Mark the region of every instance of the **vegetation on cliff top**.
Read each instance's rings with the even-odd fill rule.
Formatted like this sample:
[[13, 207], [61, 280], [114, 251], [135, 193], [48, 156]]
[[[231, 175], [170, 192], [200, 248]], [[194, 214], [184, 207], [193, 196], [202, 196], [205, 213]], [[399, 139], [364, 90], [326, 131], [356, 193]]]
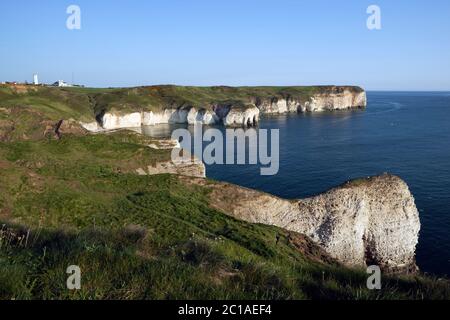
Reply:
[[1, 85], [0, 90], [0, 108], [10, 108], [32, 109], [53, 120], [73, 118], [77, 120], [88, 121], [93, 121], [96, 115], [106, 111], [126, 112], [141, 110], [148, 110], [159, 111], [166, 107], [174, 107], [191, 106], [199, 108], [207, 108], [216, 104], [231, 104], [239, 106], [247, 104], [257, 99], [285, 98], [290, 97], [305, 101], [312, 95], [317, 93], [334, 92], [345, 89], [357, 92], [363, 91], [360, 87], [341, 86], [269, 87], [229, 87], [225, 86], [201, 87], [165, 85], [129, 88], [106, 88], [102, 89], [73, 87], [65, 88], [25, 85]]

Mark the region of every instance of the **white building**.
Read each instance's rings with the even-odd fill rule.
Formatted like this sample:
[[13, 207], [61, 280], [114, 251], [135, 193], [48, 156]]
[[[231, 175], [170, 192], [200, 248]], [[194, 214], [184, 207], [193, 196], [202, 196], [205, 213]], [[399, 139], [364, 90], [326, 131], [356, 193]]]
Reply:
[[35, 85], [39, 85], [38, 76], [38, 74], [34, 74], [33, 77], [33, 84]]
[[53, 86], [62, 87], [71, 87], [71, 85], [62, 80], [60, 80], [56, 81], [54, 84], [53, 82]]

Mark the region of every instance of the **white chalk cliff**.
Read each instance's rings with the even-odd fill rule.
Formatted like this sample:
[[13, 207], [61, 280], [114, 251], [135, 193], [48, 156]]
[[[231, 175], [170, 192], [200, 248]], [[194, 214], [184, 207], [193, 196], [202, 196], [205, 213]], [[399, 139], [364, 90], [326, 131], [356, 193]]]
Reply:
[[123, 114], [118, 112], [107, 112], [102, 115], [99, 122], [81, 123], [82, 126], [89, 131], [96, 132], [104, 130], [111, 130], [123, 128], [132, 128], [160, 124], [200, 124], [209, 125], [222, 123], [227, 126], [255, 126], [259, 120], [259, 109], [255, 106], [247, 106], [249, 107], [236, 109], [230, 108], [225, 114], [211, 110], [191, 108], [166, 109], [160, 112], [135, 112]]
[[212, 104], [208, 107], [199, 108], [191, 107], [181, 107], [177, 108], [167, 107], [160, 111], [136, 111], [127, 113], [122, 111], [109, 111], [97, 116], [97, 120], [89, 123], [80, 123], [84, 128], [94, 132], [124, 128], [128, 128], [160, 124], [178, 124], [182, 123], [211, 125], [216, 124], [223, 124], [227, 126], [255, 126], [259, 121], [260, 114], [267, 114], [295, 112], [317, 112], [366, 107], [366, 93], [362, 90], [357, 90], [347, 87], [332, 87], [326, 91], [312, 94], [304, 99], [287, 96], [265, 98], [255, 97], [245, 105], [221, 104]]
[[357, 91], [346, 88], [336, 87], [326, 92], [312, 94], [306, 100], [290, 97], [275, 97], [263, 99], [259, 98], [255, 98], [255, 103], [262, 113], [266, 113], [270, 114], [279, 113], [279, 114], [293, 112], [317, 112], [339, 110], [358, 108], [364, 108], [367, 104], [366, 95], [365, 91]]
[[378, 265], [385, 269], [394, 271], [415, 270], [415, 251], [420, 227], [419, 214], [407, 184], [396, 176], [386, 175], [352, 181], [322, 194], [310, 198], [298, 200], [286, 200], [271, 195], [225, 183], [207, 184], [214, 189], [210, 197], [212, 206], [236, 218], [250, 222], [272, 225], [307, 235], [333, 257], [347, 265], [355, 266]]
[[366, 99], [366, 95], [365, 91], [357, 93], [351, 92], [347, 90], [343, 90], [342, 92], [338, 92], [326, 94], [322, 93], [311, 96], [309, 100], [303, 105], [299, 106], [301, 112], [315, 112], [337, 110], [349, 109], [354, 108], [361, 108], [366, 107], [367, 102]]

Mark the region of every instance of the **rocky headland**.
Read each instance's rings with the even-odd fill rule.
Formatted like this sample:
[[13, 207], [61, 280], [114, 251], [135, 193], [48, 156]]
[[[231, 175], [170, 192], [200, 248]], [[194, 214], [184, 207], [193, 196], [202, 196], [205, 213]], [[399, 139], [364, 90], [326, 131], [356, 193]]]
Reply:
[[[267, 114], [279, 114], [295, 112], [317, 112], [339, 110], [366, 107], [366, 94], [364, 90], [358, 87], [342, 86], [288, 87], [284, 88], [260, 87], [251, 87], [237, 88], [225, 87], [195, 88], [200, 91], [199, 96], [208, 95], [193, 103], [187, 97], [183, 96], [183, 92], [169, 94], [158, 91], [159, 97], [164, 101], [158, 101], [157, 108], [152, 108], [147, 105], [137, 105], [133, 108], [127, 108], [125, 103], [123, 108], [111, 107], [97, 108], [96, 121], [88, 122], [82, 122], [83, 127], [91, 131], [100, 131], [160, 124], [222, 124], [226, 126], [255, 126], [259, 121], [260, 115]], [[152, 92], [152, 86], [148, 89]]]
[[[213, 190], [210, 196], [210, 203], [216, 208], [236, 218], [250, 222], [277, 226], [292, 231], [307, 235], [334, 258], [346, 265], [357, 266], [377, 265], [386, 270], [397, 272], [413, 271], [417, 269], [415, 262], [415, 253], [420, 227], [419, 213], [415, 205], [414, 198], [405, 182], [396, 176], [385, 174], [378, 176], [350, 181], [326, 192], [306, 199], [290, 200], [282, 199], [269, 194], [221, 182], [207, 183]], [[203, 185], [203, 180], [190, 180]]]

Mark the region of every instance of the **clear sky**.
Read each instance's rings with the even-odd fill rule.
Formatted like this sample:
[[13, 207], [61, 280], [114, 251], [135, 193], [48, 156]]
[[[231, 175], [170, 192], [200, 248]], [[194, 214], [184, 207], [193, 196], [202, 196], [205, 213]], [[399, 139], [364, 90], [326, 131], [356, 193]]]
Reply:
[[[37, 72], [42, 82], [52, 82], [61, 79], [71, 82], [73, 72], [76, 83], [92, 86], [127, 86], [161, 84], [200, 85], [288, 85], [343, 84], [360, 85], [369, 90], [450, 90], [450, 0], [387, 0], [297, 1], [279, 0], [159, 0], [109, 0], [37, 0], [0, 1], [0, 81], [32, 81], [32, 74]], [[81, 9], [81, 30], [66, 29], [67, 7], [76, 3]], [[381, 30], [367, 30], [367, 7], [373, 3], [381, 8]]]

